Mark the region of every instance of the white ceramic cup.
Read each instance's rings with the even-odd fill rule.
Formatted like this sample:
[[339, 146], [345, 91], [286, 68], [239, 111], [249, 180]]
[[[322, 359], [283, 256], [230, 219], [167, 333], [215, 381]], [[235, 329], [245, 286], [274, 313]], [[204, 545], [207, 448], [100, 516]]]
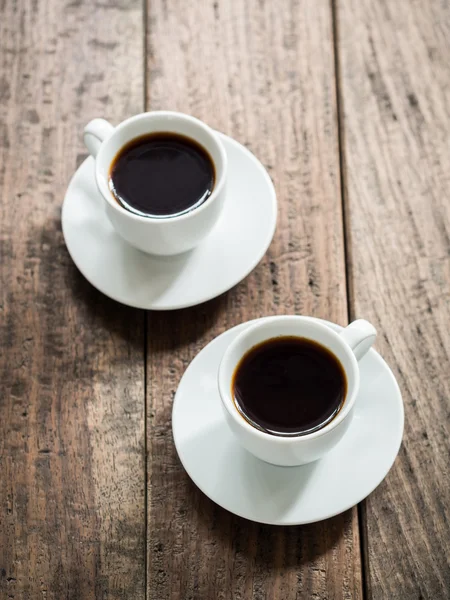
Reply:
[[[84, 142], [96, 162], [95, 175], [98, 188], [105, 201], [107, 215], [118, 234], [133, 246], [147, 253], [158, 255], [173, 255], [191, 250], [205, 238], [218, 220], [224, 203], [227, 168], [227, 158], [225, 150], [216, 132], [196, 118], [180, 113], [164, 111], [157, 111], [140, 114], [132, 117], [115, 127], [103, 119], [93, 119], [84, 129]], [[109, 176], [111, 165], [120, 150], [133, 139], [154, 132], [169, 132], [186, 136], [196, 141], [207, 151], [213, 161], [215, 169], [215, 183], [212, 193], [204, 203], [188, 212], [176, 216], [158, 217], [137, 215], [121, 206], [112, 193], [109, 187]]]
[[[366, 353], [375, 341], [377, 330], [366, 320], [356, 320], [338, 334], [324, 324], [308, 317], [294, 316], [277, 316], [268, 318], [248, 327], [233, 340], [226, 350], [219, 367], [218, 380], [219, 389], [228, 425], [244, 448], [263, 461], [282, 466], [296, 466], [312, 462], [322, 457], [339, 442], [350, 425], [359, 388], [360, 377], [358, 362]], [[252, 348], [262, 342], [280, 336], [296, 336], [312, 340], [328, 348], [337, 358], [343, 367], [347, 378], [347, 393], [343, 404], [337, 415], [327, 424], [320, 429], [308, 434], [288, 437], [269, 434], [251, 425], [239, 412], [235, 404], [232, 383], [236, 368], [243, 356]]]

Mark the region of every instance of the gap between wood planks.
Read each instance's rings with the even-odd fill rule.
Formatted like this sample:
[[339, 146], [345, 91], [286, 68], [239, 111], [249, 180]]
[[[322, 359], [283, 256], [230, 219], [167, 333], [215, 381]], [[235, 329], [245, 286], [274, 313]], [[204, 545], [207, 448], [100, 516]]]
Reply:
[[[355, 318], [353, 308], [354, 292], [352, 266], [352, 260], [350, 236], [349, 209], [347, 205], [348, 198], [347, 193], [346, 168], [344, 150], [344, 138], [345, 132], [343, 114], [343, 99], [341, 93], [341, 77], [339, 47], [339, 28], [337, 12], [337, 0], [330, 0], [332, 21], [333, 49], [335, 73], [338, 148], [339, 158], [339, 168], [342, 214], [343, 232], [344, 259], [346, 286], [347, 310], [348, 324]], [[358, 523], [360, 546], [362, 587], [362, 596], [364, 600], [369, 600], [370, 596], [368, 579], [369, 567], [368, 562], [369, 558], [367, 533], [367, 513], [364, 499], [357, 506]]]
[[[144, 330], [144, 487], [144, 531], [145, 535], [144, 554], [144, 598], [147, 600], [148, 596], [148, 452], [147, 429], [147, 400], [148, 378], [148, 322], [147, 311], [143, 310]], [[147, 0], [142, 0], [143, 8], [142, 12], [143, 18], [143, 33], [144, 37], [143, 44], [143, 109], [145, 113], [148, 109], [147, 102], [148, 64], [148, 13]]]

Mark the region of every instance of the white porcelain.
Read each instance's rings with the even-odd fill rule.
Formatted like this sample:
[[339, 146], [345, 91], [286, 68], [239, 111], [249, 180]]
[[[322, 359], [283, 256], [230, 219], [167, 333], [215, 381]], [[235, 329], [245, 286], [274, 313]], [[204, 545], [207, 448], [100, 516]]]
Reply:
[[98, 191], [95, 179], [95, 162], [90, 156], [75, 173], [66, 193], [62, 210], [62, 228], [68, 250], [77, 267], [90, 283], [106, 295], [122, 303], [142, 309], [163, 310], [177, 309], [199, 304], [226, 292], [249, 274], [263, 257], [272, 239], [276, 227], [277, 205], [274, 187], [264, 167], [245, 147], [225, 135], [217, 133], [226, 151], [228, 162], [227, 197], [221, 217], [205, 240], [192, 251], [174, 257], [160, 257], [144, 254], [127, 243], [117, 234], [106, 215], [104, 207], [105, 201]]
[[[250, 323], [244, 323], [220, 335], [205, 347], [193, 360], [182, 377], [174, 401], [172, 419], [173, 437], [180, 460], [191, 479], [209, 498], [232, 513], [257, 522], [279, 525], [298, 525], [329, 518], [354, 506], [371, 493], [381, 482], [390, 470], [400, 447], [403, 432], [404, 414], [400, 390], [390, 368], [373, 348], [359, 362], [360, 376], [360, 390], [353, 410], [354, 416], [345, 435], [337, 445], [320, 460], [302, 466], [286, 468], [269, 464], [258, 459], [238, 444], [226, 421], [217, 385], [217, 374], [220, 362], [228, 346]], [[327, 323], [335, 332], [343, 329], [337, 325]]]
[[[96, 161], [95, 175], [98, 188], [105, 201], [106, 212], [114, 228], [128, 243], [146, 253], [168, 256], [183, 253], [195, 247], [208, 235], [220, 216], [226, 197], [227, 156], [220, 138], [217, 133], [201, 121], [186, 114], [167, 111], [155, 111], [136, 115], [124, 121], [115, 128], [103, 119], [94, 119], [86, 127], [84, 131], [85, 144]], [[214, 162], [216, 179], [213, 191], [206, 201], [199, 206], [177, 216], [157, 217], [141, 216], [123, 208], [114, 197], [109, 187], [109, 175], [111, 164], [122, 147], [135, 138], [152, 132], [168, 132], [181, 134], [195, 140], [206, 149]]]
[[[338, 334], [322, 323], [300, 316], [276, 316], [255, 323], [243, 331], [232, 341], [224, 354], [218, 373], [218, 384], [227, 422], [240, 444], [257, 457], [272, 464], [283, 466], [296, 466], [315, 461], [331, 450], [341, 439], [349, 427], [352, 417], [360, 381], [357, 357], [361, 359], [375, 341], [376, 329], [365, 320], [356, 320]], [[329, 349], [338, 359], [345, 371], [347, 382], [347, 391], [343, 406], [338, 413], [329, 423], [318, 429], [307, 434], [283, 436], [273, 435], [255, 427], [240, 414], [234, 401], [232, 386], [233, 375], [243, 356], [253, 347], [262, 342], [280, 336], [297, 336], [314, 341]]]

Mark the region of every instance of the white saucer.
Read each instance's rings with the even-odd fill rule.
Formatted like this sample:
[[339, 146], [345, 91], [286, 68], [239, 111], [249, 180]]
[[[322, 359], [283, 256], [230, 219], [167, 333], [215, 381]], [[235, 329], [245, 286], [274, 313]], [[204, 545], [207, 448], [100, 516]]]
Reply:
[[116, 234], [105, 213], [104, 202], [97, 188], [94, 176], [94, 159], [87, 158], [73, 176], [65, 196], [62, 212], [62, 228], [68, 250], [76, 266], [91, 284], [106, 295], [124, 304], [143, 309], [166, 310], [188, 307], [207, 301], [229, 290], [249, 274], [263, 257], [274, 235], [277, 213], [276, 195], [269, 175], [253, 154], [239, 143], [225, 135], [219, 134], [227, 152], [229, 163], [226, 204], [220, 220], [205, 241], [191, 252], [174, 257], [152, 257], [132, 248]]
[[[389, 367], [373, 348], [360, 362], [361, 374], [361, 387], [355, 408], [354, 418], [346, 435], [332, 451], [319, 461], [301, 467], [278, 467], [262, 462], [240, 447], [226, 424], [217, 387], [217, 372], [222, 355], [230, 342], [249, 323], [244, 323], [220, 335], [203, 349], [191, 363], [183, 376], [175, 397], [172, 417], [173, 437], [182, 464], [196, 485], [213, 501], [236, 515], [261, 523], [281, 525], [294, 525], [310, 523], [331, 517], [348, 509], [362, 500], [376, 488], [388, 473], [398, 453], [403, 433], [404, 415], [402, 399], [398, 385]], [[328, 326], [340, 331], [340, 326], [324, 321]]]

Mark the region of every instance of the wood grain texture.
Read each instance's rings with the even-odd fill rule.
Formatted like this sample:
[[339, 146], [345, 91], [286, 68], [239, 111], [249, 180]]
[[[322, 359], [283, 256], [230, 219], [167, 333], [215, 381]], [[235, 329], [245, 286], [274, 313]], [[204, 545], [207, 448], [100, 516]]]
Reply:
[[0, 4], [0, 209], [1, 228], [0, 289], [0, 410], [0, 597], [6, 600], [143, 598], [145, 585], [144, 430], [144, 313], [119, 306], [95, 291], [77, 272], [66, 251], [61, 233], [60, 210], [66, 186], [76, 167], [87, 155], [81, 140], [82, 126], [94, 116], [105, 116], [115, 122], [143, 108], [143, 45], [142, 2], [113, 0], [104, 2], [3, 0]]
[[148, 67], [147, 108], [187, 111], [246, 144], [264, 163], [274, 180], [280, 204], [278, 230], [269, 252], [252, 274], [228, 294], [197, 308], [148, 316], [147, 442], [148, 446], [148, 599], [155, 600], [178, 598], [185, 600], [233, 599], [361, 599], [361, 580], [357, 516], [355, 510], [313, 526], [284, 528], [260, 526], [230, 515], [203, 496], [189, 480], [176, 455], [171, 436], [171, 402], [182, 374], [199, 349], [222, 331], [245, 320], [269, 314], [310, 314], [345, 323], [347, 314], [341, 206], [331, 10], [328, 0], [311, 0], [274, 3], [261, 1], [191, 2], [153, 0], [148, 2]]
[[395, 371], [404, 395], [406, 414], [405, 436], [399, 458], [387, 479], [367, 501], [368, 597], [374, 600], [417, 600], [450, 598], [450, 528], [449, 455], [450, 339], [448, 333], [450, 321], [450, 180], [448, 167], [450, 162], [450, 71], [449, 66], [450, 6], [447, 2], [339, 0], [338, 17], [345, 172], [348, 223], [351, 251], [352, 313], [371, 319], [381, 332], [377, 346]]

